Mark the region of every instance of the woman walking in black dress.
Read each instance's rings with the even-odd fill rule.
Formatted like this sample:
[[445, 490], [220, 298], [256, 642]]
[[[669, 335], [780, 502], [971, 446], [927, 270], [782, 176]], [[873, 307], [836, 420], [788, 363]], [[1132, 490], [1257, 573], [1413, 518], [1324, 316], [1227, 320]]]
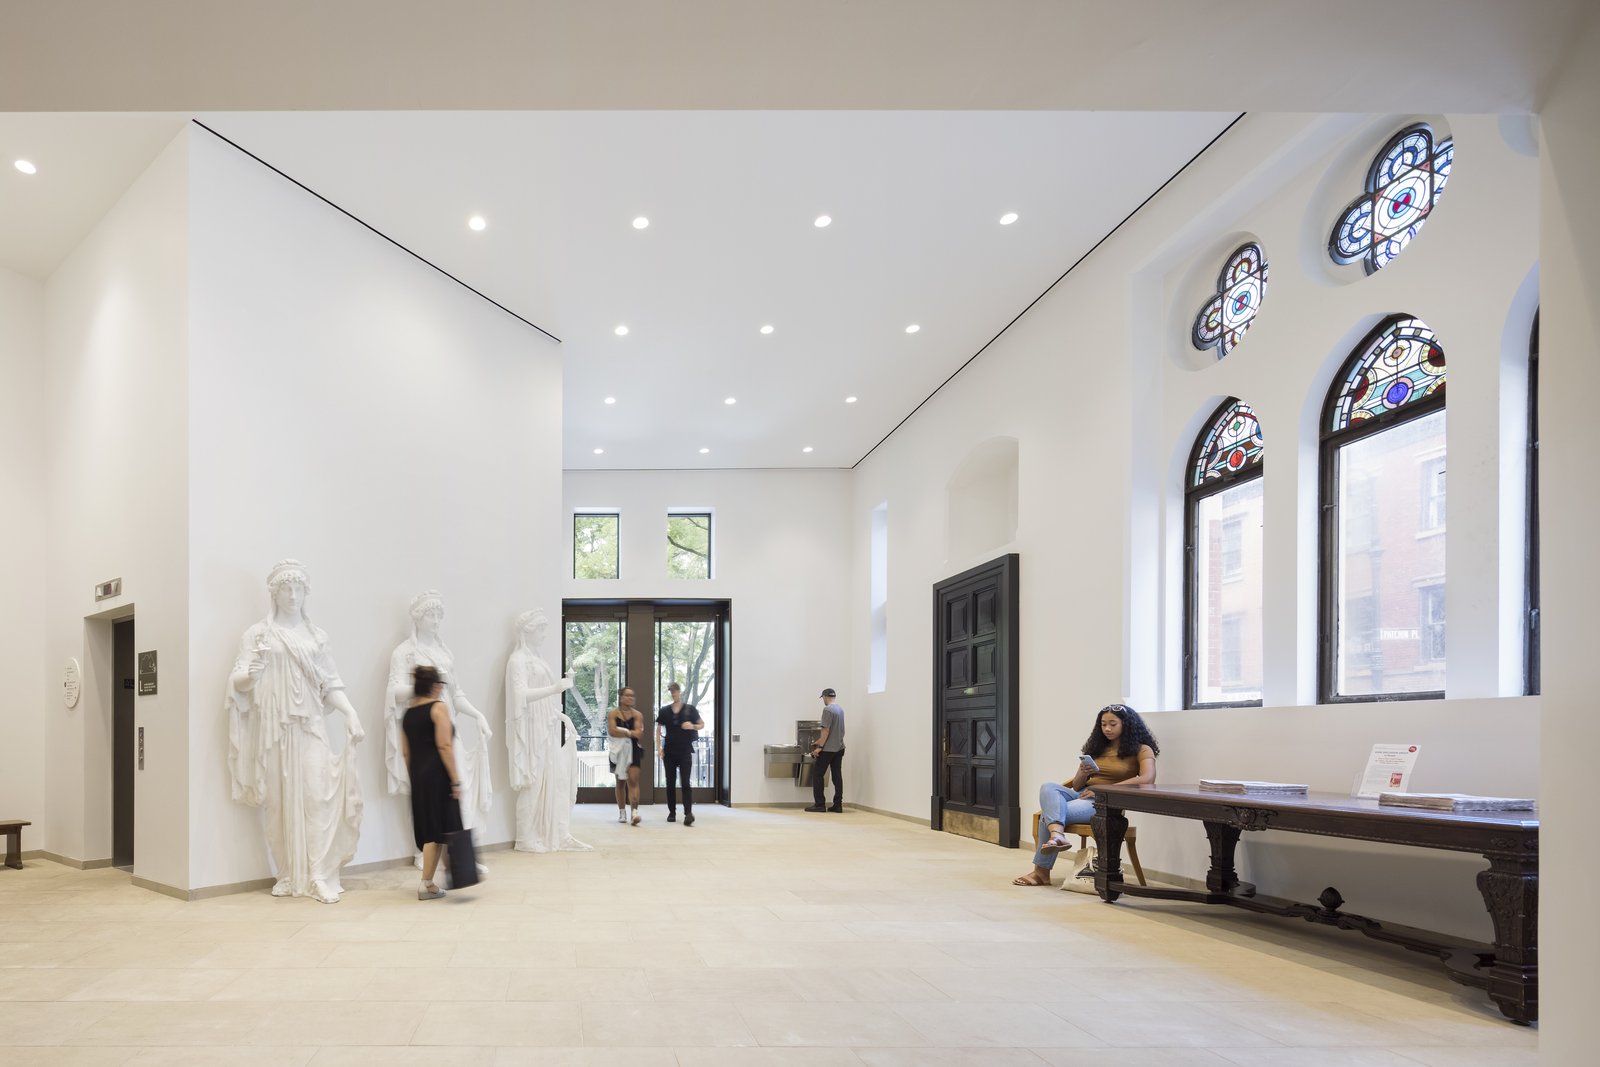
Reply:
[[441, 702], [442, 680], [436, 668], [421, 664], [414, 671], [414, 697], [402, 719], [402, 744], [410, 778], [412, 816], [416, 846], [423, 852], [423, 871], [417, 899], [425, 900], [443, 897], [446, 893], [433, 881], [447, 834], [463, 829], [459, 806], [460, 784], [453, 753], [454, 728], [445, 705]]

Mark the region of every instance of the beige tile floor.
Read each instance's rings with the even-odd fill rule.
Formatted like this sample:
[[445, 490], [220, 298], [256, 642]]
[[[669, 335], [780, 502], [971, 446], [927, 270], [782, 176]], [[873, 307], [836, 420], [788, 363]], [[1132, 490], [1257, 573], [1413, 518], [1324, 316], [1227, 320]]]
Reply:
[[0, 1041], [17, 1064], [282, 1067], [588, 1065], [718, 1067], [1079, 1064], [1101, 1062], [1130, 1067], [1522, 1067], [1536, 1062], [1537, 1031], [1507, 1024], [1478, 992], [1455, 986], [1426, 961], [1351, 936], [1257, 916], [1152, 901], [1108, 906], [1089, 896], [1008, 885], [1027, 857], [873, 815], [702, 807], [696, 827], [666, 824], [656, 808], [639, 829], [616, 824], [610, 807], [583, 807], [578, 832], [596, 851], [552, 856], [489, 852], [490, 881], [441, 901], [417, 902], [411, 874], [398, 870], [347, 878], [347, 897], [334, 907], [254, 892], [187, 904], [135, 888], [117, 871], [80, 872], [40, 860], [0, 875]]

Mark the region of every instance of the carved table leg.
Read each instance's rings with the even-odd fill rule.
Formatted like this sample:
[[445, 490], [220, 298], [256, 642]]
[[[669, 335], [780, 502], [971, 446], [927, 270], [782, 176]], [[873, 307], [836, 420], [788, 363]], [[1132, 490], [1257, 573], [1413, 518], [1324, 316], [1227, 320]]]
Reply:
[[1129, 823], [1120, 809], [1109, 808], [1103, 798], [1096, 796], [1096, 811], [1090, 820], [1098, 850], [1095, 884], [1097, 890], [1105, 902], [1113, 902], [1121, 895], [1118, 888], [1123, 880], [1121, 862], [1121, 850]]
[[1477, 875], [1477, 883], [1493, 923], [1495, 935], [1495, 961], [1489, 972], [1488, 992], [1505, 1016], [1519, 1024], [1527, 1025], [1538, 1018], [1537, 977], [1537, 935], [1538, 859], [1536, 855], [1487, 854], [1491, 867]]
[[1206, 880], [1207, 888], [1213, 892], [1231, 892], [1240, 885], [1235, 864], [1235, 849], [1241, 835], [1240, 828], [1219, 822], [1205, 821], [1204, 826], [1210, 843], [1211, 863]]

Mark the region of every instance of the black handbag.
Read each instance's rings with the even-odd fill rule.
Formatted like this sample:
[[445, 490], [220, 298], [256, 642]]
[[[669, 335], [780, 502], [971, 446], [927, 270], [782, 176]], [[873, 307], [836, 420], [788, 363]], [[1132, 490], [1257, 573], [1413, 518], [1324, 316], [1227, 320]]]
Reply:
[[460, 889], [476, 885], [479, 881], [477, 858], [471, 830], [449, 831], [445, 836], [445, 847], [447, 851], [447, 888]]

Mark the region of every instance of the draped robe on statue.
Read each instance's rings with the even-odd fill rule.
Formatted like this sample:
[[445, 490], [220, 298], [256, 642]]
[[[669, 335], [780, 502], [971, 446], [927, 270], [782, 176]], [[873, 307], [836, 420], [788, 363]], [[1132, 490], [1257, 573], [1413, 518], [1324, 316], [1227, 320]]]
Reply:
[[277, 881], [275, 895], [314, 896], [313, 882], [323, 882], [336, 898], [342, 891], [339, 869], [355, 855], [362, 813], [362, 801], [355, 766], [355, 746], [347, 741], [337, 754], [330, 745], [325, 721], [328, 694], [344, 687], [329, 651], [326, 633], [307, 621], [305, 630], [280, 627], [270, 618], [249, 628], [243, 635], [232, 673], [246, 672], [258, 649], [266, 662], [253, 687], [243, 693], [228, 687], [226, 706], [229, 714], [230, 770], [233, 800], [265, 809], [266, 836]]
[[[389, 702], [385, 717], [387, 787], [390, 795], [410, 794], [410, 781], [400, 740], [401, 724], [410, 700], [395, 700], [396, 689], [406, 693], [413, 692], [413, 671], [419, 664], [435, 667], [446, 680], [442, 695], [453, 725], [457, 722], [456, 698], [465, 699], [454, 675], [453, 653], [441, 645], [429, 648], [413, 637], [401, 642], [392, 655], [388, 684]], [[460, 811], [464, 828], [471, 829], [477, 822], [477, 813], [488, 813], [492, 800], [492, 785], [489, 772], [488, 740], [474, 722], [473, 730], [476, 740], [470, 743], [459, 735], [454, 751], [461, 784]]]
[[561, 681], [537, 655], [520, 645], [512, 653], [506, 670], [507, 740], [510, 758], [510, 781], [517, 794], [515, 849], [529, 852], [586, 851], [591, 847], [571, 836], [572, 808], [577, 798], [577, 728], [562, 710], [561, 692], [540, 698], [529, 697], [531, 691], [554, 687]]

